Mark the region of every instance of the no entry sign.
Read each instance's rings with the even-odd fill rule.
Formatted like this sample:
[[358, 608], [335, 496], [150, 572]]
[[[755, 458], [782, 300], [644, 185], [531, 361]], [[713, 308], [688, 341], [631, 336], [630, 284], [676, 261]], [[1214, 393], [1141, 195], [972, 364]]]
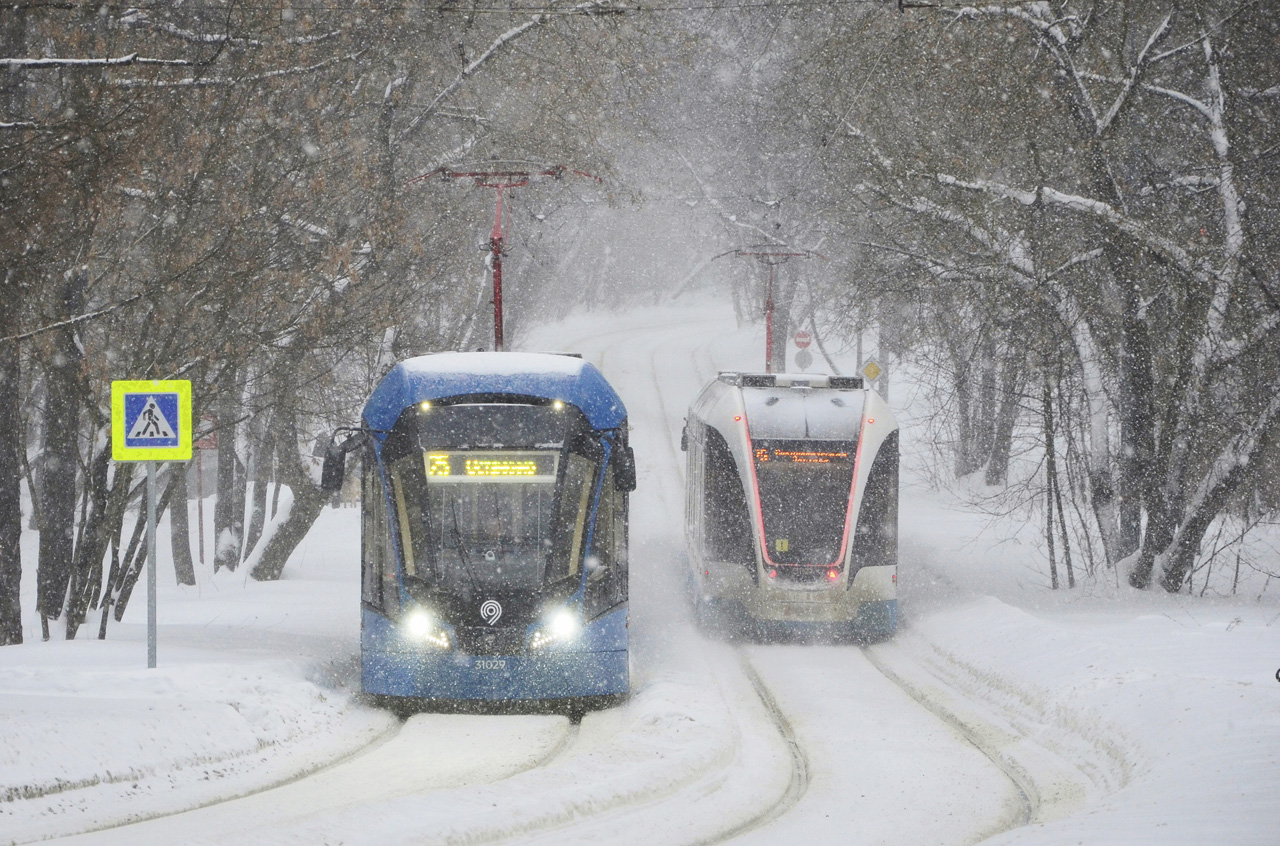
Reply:
[[796, 346], [800, 349], [805, 349], [811, 345], [812, 337], [809, 332], [801, 330], [796, 333], [793, 339]]

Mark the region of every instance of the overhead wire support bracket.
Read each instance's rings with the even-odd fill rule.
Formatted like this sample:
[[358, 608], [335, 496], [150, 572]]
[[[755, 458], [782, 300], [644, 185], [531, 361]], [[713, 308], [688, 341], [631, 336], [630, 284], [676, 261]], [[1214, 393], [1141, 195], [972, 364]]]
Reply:
[[811, 250], [793, 251], [788, 245], [760, 244], [743, 249], [741, 248], [727, 251], [714, 257], [713, 261], [728, 255], [755, 259], [769, 268], [769, 274], [765, 302], [766, 334], [766, 348], [765, 365], [766, 373], [773, 373], [773, 332], [775, 267], [793, 258], [810, 258], [817, 257], [825, 260], [826, 256]]
[[[406, 185], [427, 181], [437, 176], [443, 179], [472, 179], [475, 187], [496, 189], [496, 207], [494, 224], [490, 234], [489, 247], [491, 253], [494, 317], [494, 351], [504, 350], [502, 291], [502, 259], [505, 237], [502, 221], [504, 191], [509, 188], [525, 187], [532, 180], [542, 177], [560, 180], [566, 175], [572, 175], [603, 183], [603, 179], [587, 172], [562, 165], [539, 165], [529, 168], [494, 169], [490, 170], [453, 168], [442, 166], [408, 180]], [[524, 161], [510, 164], [529, 164]], [[487, 164], [504, 164], [501, 162], [491, 162]]]

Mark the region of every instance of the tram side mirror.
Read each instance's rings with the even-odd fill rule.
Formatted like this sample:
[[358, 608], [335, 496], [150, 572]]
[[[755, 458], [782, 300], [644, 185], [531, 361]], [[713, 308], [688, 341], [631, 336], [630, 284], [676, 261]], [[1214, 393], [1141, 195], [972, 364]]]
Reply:
[[682, 452], [688, 450], [688, 431], [687, 420], [682, 428], [680, 443], [680, 448]]
[[322, 467], [320, 487], [323, 492], [331, 494], [340, 491], [344, 480], [346, 455], [365, 443], [366, 437], [363, 433], [348, 435], [341, 440], [344, 431], [340, 430], [333, 435], [325, 453]]
[[631, 447], [627, 446], [617, 453], [617, 462], [615, 468], [615, 482], [617, 489], [623, 492], [633, 492], [637, 486], [637, 479], [634, 453]]

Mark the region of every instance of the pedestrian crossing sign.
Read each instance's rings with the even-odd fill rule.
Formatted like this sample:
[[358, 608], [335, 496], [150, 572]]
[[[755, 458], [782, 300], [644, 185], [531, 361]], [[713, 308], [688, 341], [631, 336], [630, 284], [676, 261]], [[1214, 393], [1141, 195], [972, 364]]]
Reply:
[[112, 382], [112, 458], [117, 461], [186, 461], [192, 458], [191, 382], [186, 380], [134, 380]]

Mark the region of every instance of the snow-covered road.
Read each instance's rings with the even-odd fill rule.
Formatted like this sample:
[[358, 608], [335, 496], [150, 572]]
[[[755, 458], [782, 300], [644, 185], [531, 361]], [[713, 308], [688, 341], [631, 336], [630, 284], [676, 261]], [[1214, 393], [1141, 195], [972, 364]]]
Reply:
[[[1197, 630], [1170, 618], [1166, 597], [1149, 597], [1150, 614], [1109, 607], [1075, 609], [1035, 592], [1042, 616], [983, 591], [979, 567], [999, 558], [962, 549], [966, 523], [918, 489], [904, 494], [903, 632], [892, 642], [874, 645], [737, 644], [701, 634], [691, 623], [683, 583], [683, 460], [678, 438], [686, 405], [718, 369], [756, 369], [762, 344], [758, 327], [740, 328], [728, 310], [704, 304], [643, 310], [605, 320], [586, 315], [534, 334], [526, 347], [579, 350], [605, 372], [627, 402], [640, 475], [632, 513], [633, 699], [622, 707], [587, 715], [579, 727], [558, 716], [416, 715], [403, 722], [353, 703], [358, 529], [353, 509], [330, 509], [279, 584], [202, 576], [202, 587], [162, 593], [161, 670], [129, 669], [140, 628], [131, 618], [106, 643], [32, 644], [0, 651], [0, 790], [0, 843], [64, 836], [65, 843], [718, 843], [969, 844], [994, 836], [1001, 842], [1200, 842], [1207, 831], [1226, 843], [1272, 843], [1280, 825], [1277, 756], [1280, 733], [1275, 683], [1255, 665], [1269, 653], [1279, 661], [1275, 604], [1199, 606]], [[1171, 745], [1155, 755], [1163, 730], [1203, 708], [1202, 733], [1217, 746], [1203, 758], [1220, 768], [1243, 755], [1248, 781], [1191, 801], [1198, 744]], [[1195, 663], [1204, 683], [1194, 694], [1157, 676], [1182, 662], [1157, 647], [1178, 634], [1182, 649], [1206, 651]], [[1213, 726], [1209, 715], [1230, 715], [1231, 727]]]

